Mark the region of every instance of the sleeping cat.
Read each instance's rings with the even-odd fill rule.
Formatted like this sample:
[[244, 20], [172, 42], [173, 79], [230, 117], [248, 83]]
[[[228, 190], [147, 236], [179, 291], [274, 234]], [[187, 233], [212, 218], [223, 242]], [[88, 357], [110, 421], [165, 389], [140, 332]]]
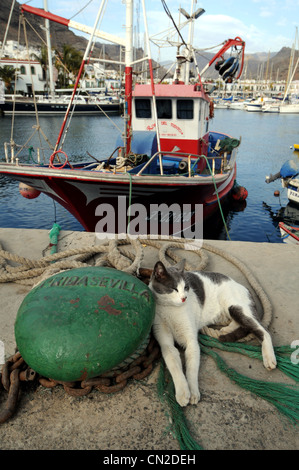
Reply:
[[[174, 381], [177, 402], [182, 406], [199, 403], [200, 395], [198, 384], [198, 377], [200, 358], [200, 352], [198, 340], [198, 331], [205, 326], [216, 324], [224, 313], [231, 322], [228, 326], [221, 329], [222, 335], [218, 338], [223, 341], [233, 341], [245, 336], [251, 331], [261, 341], [264, 366], [269, 370], [276, 368], [276, 360], [270, 335], [266, 329], [259, 322], [257, 313], [252, 296], [246, 288], [223, 274], [203, 272], [192, 272], [184, 271], [185, 260], [174, 266], [167, 268], [161, 262], [157, 262], [152, 273], [149, 285], [156, 299], [156, 312], [153, 325], [153, 332], [161, 348], [162, 355]], [[175, 346], [175, 342], [185, 350], [186, 375], [184, 375], [179, 351]]]

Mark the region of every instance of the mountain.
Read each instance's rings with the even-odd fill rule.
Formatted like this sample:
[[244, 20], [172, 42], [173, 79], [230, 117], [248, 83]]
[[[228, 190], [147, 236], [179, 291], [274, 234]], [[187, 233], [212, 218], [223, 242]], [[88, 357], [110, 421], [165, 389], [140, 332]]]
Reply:
[[[76, 35], [65, 26], [57, 23], [51, 22], [51, 43], [53, 48], [56, 48], [61, 51], [64, 44], [70, 45], [78, 50], [84, 52], [87, 44], [87, 40], [84, 37]], [[32, 29], [27, 22], [26, 27], [28, 42], [31, 46], [40, 46], [42, 42], [33, 29], [34, 28], [41, 37], [46, 41], [45, 32], [42, 28], [44, 25], [44, 19], [28, 13], [24, 13], [24, 16], [32, 27]], [[19, 23], [20, 14], [19, 14], [21, 5], [16, 1], [14, 8], [8, 33], [7, 39], [16, 41], [18, 37]], [[12, 0], [1, 0], [0, 11], [0, 30], [4, 33], [8, 20], [12, 2]], [[22, 26], [21, 30], [20, 41], [21, 44], [25, 45], [24, 35]], [[102, 46], [98, 44], [95, 48], [98, 54]]]
[[[271, 74], [272, 80], [286, 80], [287, 76], [291, 52], [291, 48], [283, 47], [279, 52], [275, 53], [260, 52], [253, 54], [245, 54], [245, 65], [242, 78], [260, 78], [265, 79], [268, 70], [268, 80]], [[75, 34], [66, 27], [57, 23], [51, 22], [51, 39], [52, 47], [61, 51], [64, 44], [68, 44], [81, 51], [84, 52], [88, 41], [83, 37]], [[20, 3], [16, 2], [13, 13], [7, 39], [17, 40], [18, 36]], [[0, 31], [5, 31], [10, 11], [12, 0], [1, 0], [0, 11]], [[41, 27], [45, 24], [43, 19], [27, 13], [23, 15], [41, 37], [45, 38], [45, 33]], [[119, 60], [119, 46], [105, 44], [105, 57], [114, 60]], [[29, 25], [27, 24], [26, 30], [29, 44], [33, 46], [41, 46], [41, 40]], [[199, 53], [197, 56], [199, 70], [202, 70], [207, 61], [213, 56], [209, 53], [205, 53], [203, 58]], [[97, 41], [94, 49], [93, 56], [96, 57], [103, 53], [103, 45]], [[218, 73], [211, 67], [209, 74], [209, 78], [218, 78]], [[160, 79], [167, 69], [166, 64], [160, 64], [163, 66], [159, 72]], [[19, 41], [25, 45], [23, 30]], [[141, 57], [142, 51], [138, 49], [137, 54], [137, 58]], [[294, 79], [299, 79], [299, 66]]]

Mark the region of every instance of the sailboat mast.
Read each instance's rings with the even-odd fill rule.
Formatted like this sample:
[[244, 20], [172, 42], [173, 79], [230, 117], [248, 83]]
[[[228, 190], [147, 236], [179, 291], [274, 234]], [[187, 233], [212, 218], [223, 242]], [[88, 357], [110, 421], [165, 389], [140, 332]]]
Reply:
[[133, 87], [132, 78], [133, 47], [133, 0], [126, 0], [126, 35], [125, 58], [125, 114], [126, 124], [125, 137], [126, 155], [130, 154], [131, 150], [132, 126], [132, 85]]
[[[48, 63], [49, 79], [50, 87], [50, 95], [53, 96], [55, 95], [55, 89], [53, 77], [53, 73], [52, 54], [51, 43], [50, 32], [50, 28], [49, 19], [45, 18], [46, 38], [47, 45]], [[48, 9], [47, 0], [44, 0], [44, 10], [48, 13]]]

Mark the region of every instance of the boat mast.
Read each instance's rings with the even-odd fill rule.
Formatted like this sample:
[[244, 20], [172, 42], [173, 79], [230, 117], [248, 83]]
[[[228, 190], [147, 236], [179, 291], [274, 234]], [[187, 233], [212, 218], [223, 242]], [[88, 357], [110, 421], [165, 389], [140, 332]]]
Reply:
[[[149, 37], [147, 20], [146, 15], [145, 1], [142, 0], [143, 12], [144, 19], [145, 35], [146, 43], [148, 58], [150, 77], [151, 83], [151, 87], [153, 102], [153, 111], [156, 129], [157, 141], [157, 148], [159, 152], [161, 152], [160, 135], [158, 119], [157, 110], [154, 79], [153, 72], [152, 58], [151, 55], [150, 41]], [[163, 175], [163, 169], [162, 160], [161, 154], [159, 154], [160, 166]]]
[[[50, 83], [50, 95], [53, 96], [55, 95], [55, 89], [53, 77], [53, 73], [52, 54], [51, 45], [50, 32], [50, 28], [49, 19], [47, 18], [45, 19], [46, 37], [47, 46], [48, 60], [49, 81]], [[44, 10], [48, 13], [48, 9], [47, 0], [44, 0]]]
[[[196, 0], [192, 0], [190, 17], [191, 19], [189, 26], [188, 39], [187, 47], [190, 54], [191, 49], [193, 46], [194, 26], [194, 14], [193, 16], [194, 10], [194, 5], [196, 2]], [[190, 62], [191, 61], [187, 60], [185, 66], [185, 73], [184, 82], [185, 84], [189, 84], [190, 76]]]
[[129, 155], [131, 151], [132, 125], [132, 74], [133, 52], [133, 0], [126, 0], [126, 34], [125, 57], [125, 119], [126, 123], [125, 136], [125, 151], [126, 155]]
[[285, 90], [284, 97], [282, 103], [283, 105], [288, 95], [291, 84], [298, 64], [298, 60], [297, 62], [294, 69], [293, 69], [296, 47], [298, 35], [298, 28], [296, 27], [295, 35], [295, 39], [292, 48], [290, 58], [288, 73], [288, 74], [285, 87]]

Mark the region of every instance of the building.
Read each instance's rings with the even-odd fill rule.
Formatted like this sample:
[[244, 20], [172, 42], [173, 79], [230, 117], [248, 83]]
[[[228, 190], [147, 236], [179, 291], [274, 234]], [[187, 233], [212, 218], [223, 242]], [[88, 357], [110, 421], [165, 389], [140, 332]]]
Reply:
[[33, 86], [35, 91], [44, 93], [47, 89], [47, 85], [43, 70], [40, 63], [36, 60], [13, 59], [9, 58], [4, 58], [0, 60], [0, 66], [2, 67], [6, 65], [10, 66], [16, 69], [16, 79], [13, 83], [13, 87], [16, 93], [31, 96], [33, 92]]

